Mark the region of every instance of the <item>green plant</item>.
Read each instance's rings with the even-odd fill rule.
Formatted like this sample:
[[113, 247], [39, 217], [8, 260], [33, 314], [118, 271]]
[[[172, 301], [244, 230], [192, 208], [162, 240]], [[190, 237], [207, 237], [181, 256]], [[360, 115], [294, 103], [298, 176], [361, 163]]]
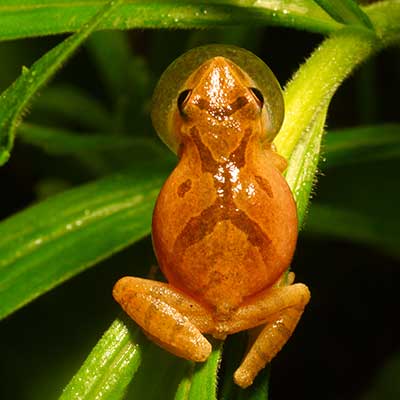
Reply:
[[[257, 36], [252, 36], [250, 25], [271, 25], [307, 30], [327, 36], [285, 87], [286, 115], [283, 128], [274, 141], [279, 152], [290, 161], [286, 176], [296, 198], [300, 220], [304, 221], [317, 169], [328, 107], [336, 90], [358, 65], [385, 48], [400, 44], [400, 2], [396, 0], [383, 1], [361, 8], [353, 0], [325, 1], [304, 0], [267, 2], [259, 1], [110, 1], [90, 1], [62, 0], [54, 3], [41, 0], [4, 0], [0, 6], [0, 40], [23, 39], [68, 32], [75, 32], [46, 53], [28, 68], [23, 67], [20, 76], [0, 95], [0, 164], [12, 163], [15, 138], [29, 150], [28, 162], [35, 163], [39, 182], [34, 204], [0, 222], [0, 315], [3, 319], [53, 288], [148, 235], [153, 205], [159, 188], [176, 160], [155, 139], [148, 121], [150, 91], [160, 72], [157, 68], [183, 51], [185, 46], [192, 46], [203, 41], [232, 41], [245, 47], [257, 47]], [[215, 399], [218, 369], [223, 351], [223, 343], [215, 343], [212, 357], [202, 365], [179, 360], [149, 344], [133, 324], [121, 316], [113, 322], [62, 393], [62, 399], [117, 399], [122, 398]], [[399, 258], [398, 211], [380, 193], [371, 195], [369, 186], [353, 204], [334, 197], [331, 202], [313, 204], [307, 217], [306, 233], [324, 237], [337, 237], [371, 246]], [[383, 161], [389, 162], [378, 179], [387, 179], [400, 154], [400, 124], [386, 124], [328, 132], [325, 143], [326, 169], [342, 166], [360, 166], [367, 172], [369, 163]], [[83, 44], [104, 86], [101, 102], [71, 83], [63, 86], [56, 83], [44, 88], [71, 55]], [[189, 44], [180, 41], [165, 48], [165, 42], [147, 52], [147, 61], [131, 51], [126, 29], [139, 28], [205, 28], [226, 27], [237, 25], [241, 29], [197, 32], [185, 36]], [[222, 399], [266, 399], [269, 375], [266, 370], [251, 389], [242, 391], [232, 385], [230, 378], [241, 352], [235, 351], [226, 357], [223, 377], [218, 379]], [[144, 257], [132, 274], [146, 274], [150, 263]], [[243, 338], [237, 336], [225, 347], [229, 350], [242, 347]], [[391, 201], [399, 200], [400, 191], [395, 187], [390, 193]], [[350, 187], [339, 181], [332, 189], [344, 188], [352, 197]], [[33, 108], [28, 122], [21, 122], [28, 108]], [[7, 54], [5, 50], [2, 69], [7, 71]], [[2, 183], [2, 195], [9, 195], [9, 190]], [[54, 174], [51, 168], [63, 170]]]

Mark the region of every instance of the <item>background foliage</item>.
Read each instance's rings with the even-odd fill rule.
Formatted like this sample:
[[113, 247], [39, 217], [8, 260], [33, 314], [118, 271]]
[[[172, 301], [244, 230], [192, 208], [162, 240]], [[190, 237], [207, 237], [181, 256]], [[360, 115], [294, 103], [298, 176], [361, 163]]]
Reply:
[[[275, 140], [280, 152], [291, 161], [286, 176], [294, 191], [304, 223], [293, 265], [298, 280], [309, 284], [313, 297], [295, 335], [273, 363], [272, 372], [264, 371], [252, 389], [243, 392], [232, 385], [231, 376], [245, 345], [245, 334], [234, 335], [224, 345], [217, 397], [224, 399], [266, 399], [269, 385], [273, 397], [284, 398], [398, 399], [400, 388], [396, 375], [400, 374], [398, 336], [396, 283], [399, 277], [400, 231], [398, 164], [400, 153], [400, 123], [397, 98], [399, 86], [400, 1], [384, 1], [361, 8], [352, 0], [240, 1], [146, 1], [4, 0], [0, 6], [0, 164], [0, 218], [0, 294], [1, 398], [24, 399], [70, 398], [95, 399], [213, 399], [223, 344], [215, 342], [213, 355], [204, 366], [179, 360], [149, 343], [130, 321], [126, 321], [111, 297], [112, 283], [125, 274], [145, 276], [155, 261], [149, 237], [152, 207], [161, 184], [176, 161], [156, 138], [148, 118], [152, 90], [163, 69], [186, 49], [205, 43], [231, 43], [250, 49], [266, 61], [284, 86], [287, 115], [282, 133]], [[320, 140], [325, 124], [327, 128], [316, 180], [315, 165], [320, 153]], [[359, 63], [366, 61], [361, 68], [332, 95]], [[313, 181], [313, 200], [305, 213]]]

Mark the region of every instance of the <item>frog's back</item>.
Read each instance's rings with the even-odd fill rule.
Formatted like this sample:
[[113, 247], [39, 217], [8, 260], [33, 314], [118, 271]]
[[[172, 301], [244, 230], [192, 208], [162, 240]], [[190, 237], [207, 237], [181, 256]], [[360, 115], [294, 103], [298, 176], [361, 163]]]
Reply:
[[[260, 153], [257, 165], [249, 165], [240, 169], [234, 186], [226, 177], [202, 171], [199, 167], [192, 168], [197, 164], [189, 155], [183, 157], [175, 170], [163, 186], [156, 204], [153, 221], [153, 240], [160, 266], [170, 283], [216, 309], [228, 309], [236, 307], [248, 298], [273, 285], [289, 265], [294, 251], [297, 235], [297, 221], [295, 204], [285, 180], [264, 155]], [[215, 183], [224, 180], [230, 182], [224, 190]], [[224, 167], [220, 166], [216, 170], [224, 171]], [[229, 173], [229, 168], [225, 168], [225, 172]]]
[[297, 234], [296, 210], [292, 195], [284, 178], [263, 151], [261, 143], [266, 117], [265, 108], [252, 89], [252, 82], [241, 70], [223, 58], [216, 58], [201, 66], [186, 84], [194, 89], [183, 91], [184, 97], [175, 115], [174, 123], [181, 140], [180, 162], [163, 187], [158, 198], [153, 217], [153, 242], [161, 268], [171, 284], [213, 308], [217, 314], [227, 314], [249, 298], [274, 284], [289, 265], [294, 251]]

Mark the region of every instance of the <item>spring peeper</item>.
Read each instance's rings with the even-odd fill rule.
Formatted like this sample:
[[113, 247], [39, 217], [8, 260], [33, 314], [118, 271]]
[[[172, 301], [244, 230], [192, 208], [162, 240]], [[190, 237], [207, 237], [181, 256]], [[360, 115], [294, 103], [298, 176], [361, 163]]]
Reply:
[[113, 291], [114, 298], [155, 343], [178, 356], [198, 362], [205, 361], [213, 349], [203, 333], [220, 339], [239, 331], [263, 326], [234, 375], [235, 382], [243, 388], [251, 385], [255, 376], [279, 351], [293, 332], [310, 297], [308, 288], [301, 283], [293, 284], [293, 275], [285, 276], [294, 252], [297, 236], [297, 219], [295, 201], [282, 173], [287, 162], [274, 151], [271, 141], [280, 128], [283, 118], [283, 100], [279, 85], [269, 68], [253, 54], [235, 47], [214, 45], [197, 48], [186, 53], [171, 65], [164, 74], [154, 94], [152, 116], [155, 127], [168, 146], [179, 154], [179, 162], [160, 191], [153, 214], [152, 232], [154, 248], [162, 271], [169, 283], [126, 276], [117, 282]]

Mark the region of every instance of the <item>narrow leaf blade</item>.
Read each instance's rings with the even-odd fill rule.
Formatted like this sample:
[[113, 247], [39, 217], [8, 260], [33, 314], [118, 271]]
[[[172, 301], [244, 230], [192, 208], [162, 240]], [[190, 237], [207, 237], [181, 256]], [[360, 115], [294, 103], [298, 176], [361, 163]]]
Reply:
[[113, 175], [98, 181], [76, 188], [44, 201], [17, 214], [0, 223], [0, 318], [7, 316], [25, 304], [81, 271], [94, 265], [106, 257], [141, 238], [150, 232], [152, 209], [164, 176], [161, 171], [154, 171], [147, 174], [130, 171]]
[[116, 319], [97, 344], [87, 358], [79, 371], [66, 387], [60, 397], [60, 400], [78, 399], [101, 399], [103, 400], [123, 398], [129, 383], [140, 365], [142, 356], [140, 347], [137, 342], [136, 336], [137, 330], [133, 329], [132, 324], [127, 324], [122, 320]]
[[[166, 1], [160, 0], [150, 2], [146, 0], [137, 0], [133, 2], [125, 2], [120, 8], [104, 19], [98, 29], [164, 28], [197, 28], [231, 26], [236, 24], [257, 25], [280, 25], [326, 33], [342, 27], [311, 0], [284, 0], [272, 2], [246, 2], [246, 4], [231, 4], [175, 0]], [[0, 40], [10, 40], [20, 38], [72, 32], [77, 30], [108, 1], [106, 0], [93, 1], [71, 0], [59, 0], [53, 3], [46, 0], [20, 0], [16, 5], [14, 0], [3, 0], [0, 6]], [[20, 26], [25, 26], [24, 30], [20, 30]]]
[[[20, 77], [7, 89], [0, 95], [0, 166], [4, 164], [8, 159], [13, 145], [16, 128], [22, 117], [24, 111], [29, 103], [40, 88], [47, 83], [81, 44], [98, 26], [122, 0], [108, 2], [101, 11], [97, 14], [76, 33], [48, 52], [32, 65], [30, 69], [24, 67]], [[20, 27], [21, 22], [17, 23]]]
[[369, 29], [373, 29], [373, 26], [367, 14], [366, 15], [358, 5], [355, 0], [315, 0], [315, 2], [321, 6], [330, 16], [340, 23], [357, 25], [362, 26]]
[[205, 363], [192, 364], [188, 374], [182, 380], [175, 396], [175, 400], [216, 400], [217, 388], [217, 376], [222, 352], [223, 342], [219, 341], [213, 340], [213, 349], [212, 353]]

